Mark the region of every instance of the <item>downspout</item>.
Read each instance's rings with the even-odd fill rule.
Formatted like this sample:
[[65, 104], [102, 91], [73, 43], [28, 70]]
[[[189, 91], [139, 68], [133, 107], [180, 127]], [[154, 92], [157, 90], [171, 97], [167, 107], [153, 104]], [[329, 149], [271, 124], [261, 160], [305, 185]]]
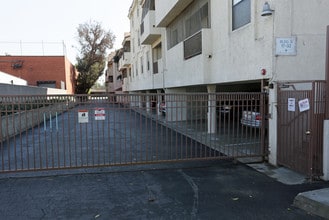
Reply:
[[326, 106], [325, 117], [328, 121], [329, 119], [329, 26], [327, 26], [326, 39], [326, 54], [325, 67], [325, 71], [326, 89]]

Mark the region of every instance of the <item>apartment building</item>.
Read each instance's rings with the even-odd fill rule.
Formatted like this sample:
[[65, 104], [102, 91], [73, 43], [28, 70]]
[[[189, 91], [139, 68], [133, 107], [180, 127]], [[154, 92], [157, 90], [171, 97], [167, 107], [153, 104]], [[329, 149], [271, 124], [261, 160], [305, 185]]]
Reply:
[[[105, 75], [106, 92], [112, 94], [119, 94], [127, 91], [126, 87], [128, 83], [127, 80], [128, 80], [128, 76], [131, 76], [131, 64], [130, 37], [130, 33], [125, 33], [123, 42], [122, 43], [122, 48], [113, 52], [110, 53], [108, 57], [107, 63], [107, 67]], [[126, 80], [126, 82], [123, 81]]]
[[[286, 119], [278, 118], [279, 111], [287, 107], [277, 102], [287, 103], [288, 99], [295, 101], [292, 105], [297, 105], [302, 98], [295, 94], [288, 94], [292, 97], [282, 99], [283, 92], [309, 90], [313, 91], [320, 86], [313, 81], [320, 82], [325, 81], [326, 28], [329, 23], [329, 1], [293, 0], [289, 1], [279, 0], [260, 1], [242, 0], [221, 1], [215, 0], [133, 0], [129, 13], [131, 24], [131, 74], [127, 75], [126, 90], [130, 93], [163, 93], [170, 94], [194, 92], [266, 92], [268, 96], [268, 102], [269, 162], [275, 165], [285, 163], [280, 161], [280, 140], [285, 138], [278, 131], [283, 131], [287, 133], [282, 127]], [[316, 101], [310, 99], [311, 105]], [[304, 143], [301, 139], [300, 146]], [[296, 113], [299, 109], [293, 109]]]

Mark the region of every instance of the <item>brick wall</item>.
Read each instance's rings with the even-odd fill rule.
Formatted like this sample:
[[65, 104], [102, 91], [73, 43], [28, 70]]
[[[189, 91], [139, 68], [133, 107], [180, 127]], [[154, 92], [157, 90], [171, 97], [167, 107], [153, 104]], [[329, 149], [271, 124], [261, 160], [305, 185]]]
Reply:
[[76, 78], [76, 72], [74, 67], [65, 56], [0, 56], [0, 71], [4, 72], [23, 79], [27, 81], [29, 85], [34, 86], [38, 86], [38, 81], [49, 82], [56, 81], [55, 88], [61, 89], [61, 81], [65, 83], [65, 88], [68, 94], [74, 94], [74, 82]]

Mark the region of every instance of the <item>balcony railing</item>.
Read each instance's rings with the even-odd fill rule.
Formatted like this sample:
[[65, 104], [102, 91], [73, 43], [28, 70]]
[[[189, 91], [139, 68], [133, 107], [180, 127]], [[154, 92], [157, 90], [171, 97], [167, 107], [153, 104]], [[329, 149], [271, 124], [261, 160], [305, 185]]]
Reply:
[[119, 70], [121, 70], [130, 66], [131, 64], [131, 52], [124, 52], [123, 56], [120, 58], [119, 63]]
[[141, 29], [141, 40], [142, 44], [151, 44], [158, 39], [161, 35], [161, 29], [156, 27], [155, 26], [155, 11], [151, 11], [151, 9], [146, 15], [144, 18], [140, 27]]

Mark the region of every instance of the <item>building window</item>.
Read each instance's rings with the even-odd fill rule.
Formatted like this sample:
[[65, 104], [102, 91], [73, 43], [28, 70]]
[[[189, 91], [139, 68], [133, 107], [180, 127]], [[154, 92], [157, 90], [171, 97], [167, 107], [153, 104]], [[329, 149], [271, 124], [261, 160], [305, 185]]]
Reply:
[[161, 43], [159, 44], [154, 48], [153, 49], [152, 53], [153, 55], [153, 74], [155, 74], [159, 73], [159, 66], [158, 68], [159, 62], [158, 62], [162, 57], [162, 45]]
[[173, 46], [177, 44], [178, 44], [179, 40], [178, 35], [178, 30], [176, 29], [172, 31], [171, 34], [171, 45], [173, 45]]
[[250, 0], [232, 0], [232, 30], [235, 30], [251, 22], [251, 4]]
[[140, 26], [140, 28], [141, 36], [144, 32], [144, 23], [143, 20]]
[[135, 77], [135, 67], [133, 63], [131, 66], [130, 76], [130, 80], [133, 80], [131, 79]]
[[150, 69], [150, 53], [148, 50], [146, 54], [147, 64], [147, 71], [151, 70]]
[[202, 53], [202, 35], [201, 31], [197, 33], [184, 41], [184, 59], [188, 59], [197, 55], [198, 55]]
[[138, 64], [136, 62], [135, 67], [135, 76], [138, 76]]
[[51, 81], [52, 80], [48, 81], [37, 81], [37, 86], [40, 87], [55, 88], [56, 88], [56, 81]]
[[143, 63], [144, 65], [144, 61], [143, 57], [140, 57], [141, 69], [141, 74], [145, 73], [144, 72], [144, 66]]
[[138, 46], [141, 46], [141, 43], [140, 38], [141, 34], [139, 30], [138, 35]]

